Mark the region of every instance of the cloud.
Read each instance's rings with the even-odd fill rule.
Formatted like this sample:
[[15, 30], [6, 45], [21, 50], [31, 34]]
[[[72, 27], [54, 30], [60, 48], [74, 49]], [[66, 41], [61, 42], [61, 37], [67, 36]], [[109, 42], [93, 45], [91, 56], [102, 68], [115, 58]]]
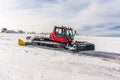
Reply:
[[[112, 35], [116, 34], [112, 32], [114, 31], [109, 29], [109, 28], [114, 27], [120, 25], [120, 15], [119, 15], [120, 13], [119, 4], [120, 1], [119, 0], [113, 1], [115, 0], [104, 1], [100, 0], [102, 1], [98, 0], [100, 1], [95, 1], [93, 0], [88, 8], [85, 9], [81, 11], [79, 11], [79, 14], [72, 20], [76, 22], [77, 23], [75, 24], [80, 23], [79, 25], [83, 27], [78, 27], [79, 31], [81, 31], [81, 33], [83, 33], [87, 35], [99, 35], [103, 36], [105, 33], [106, 31], [106, 35], [108, 31], [109, 33], [107, 34]], [[119, 34], [120, 34], [118, 30], [116, 33]], [[100, 34], [103, 32], [104, 30], [104, 34]], [[117, 29], [116, 27], [116, 30], [114, 29], [115, 32]]]
[[[105, 31], [107, 32], [102, 35], [107, 34], [108, 31], [110, 35], [111, 33], [112, 35], [113, 31], [111, 30], [118, 31], [120, 30], [117, 28], [113, 29], [113, 27], [118, 26], [120, 25], [120, 10], [119, 5], [120, 1], [119, 0], [113, 1], [115, 0], [0, 0], [0, 24], [1, 22], [0, 26], [5, 27], [17, 29], [23, 29], [31, 31], [33, 30], [38, 32], [45, 31], [51, 31], [54, 25], [62, 26], [61, 25], [69, 26], [73, 27], [79, 31], [79, 33], [89, 35], [101, 35], [101, 32]], [[120, 32], [118, 32], [114, 32], [115, 35], [116, 34]]]
[[[69, 0], [65, 0], [67, 1], [62, 0], [42, 1], [34, 0], [28, 1], [30, 0], [20, 0], [22, 1], [17, 0], [13, 0], [9, 1], [10, 0], [5, 0], [0, 2], [5, 5], [0, 6], [3, 8], [0, 8], [1, 13], [1, 17], [0, 22], [2, 23], [1, 26], [6, 26], [10, 27], [10, 28], [14, 26], [14, 28], [21, 28], [26, 29], [24, 28], [31, 30], [37, 30], [41, 31], [52, 28], [55, 25], [73, 25], [69, 20], [70, 20], [77, 14], [77, 10], [80, 10], [84, 8], [88, 4], [87, 0], [82, 1], [76, 0], [77, 1]], [[80, 4], [83, 5], [82, 8], [79, 6]]]

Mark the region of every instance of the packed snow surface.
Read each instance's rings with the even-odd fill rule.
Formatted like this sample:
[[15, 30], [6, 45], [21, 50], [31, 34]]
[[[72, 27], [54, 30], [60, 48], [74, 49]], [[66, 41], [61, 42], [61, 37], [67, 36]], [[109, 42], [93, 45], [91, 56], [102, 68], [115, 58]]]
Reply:
[[95, 44], [95, 50], [98, 51], [112, 52], [115, 53], [120, 53], [120, 38], [112, 37], [96, 37], [82, 36], [78, 36], [77, 35], [76, 40], [83, 41], [87, 41]]
[[[110, 59], [94, 57], [82, 55], [71, 53], [64, 51], [53, 50], [40, 48], [31, 46], [19, 46], [17, 43], [18, 38], [22, 38], [25, 39], [26, 34], [0, 34], [0, 80], [120, 80], [120, 61]], [[103, 39], [102, 43], [101, 41], [101, 38], [96, 38], [88, 37], [90, 38], [84, 37], [79, 37], [76, 39], [82, 40], [86, 40], [91, 41], [97, 45], [96, 49], [99, 51], [99, 50], [106, 51], [110, 51], [114, 52], [114, 51], [119, 53], [120, 51], [117, 45], [118, 44], [120, 44], [120, 42], [118, 42], [120, 39], [114, 39], [114, 38], [107, 41], [106, 42], [107, 38]], [[113, 50], [113, 47], [111, 48], [107, 47], [109, 46], [111, 47], [111, 45], [115, 45]], [[109, 45], [108, 42], [111, 42]], [[104, 44], [103, 43], [106, 43], [106, 45]], [[101, 44], [102, 48], [100, 46]]]

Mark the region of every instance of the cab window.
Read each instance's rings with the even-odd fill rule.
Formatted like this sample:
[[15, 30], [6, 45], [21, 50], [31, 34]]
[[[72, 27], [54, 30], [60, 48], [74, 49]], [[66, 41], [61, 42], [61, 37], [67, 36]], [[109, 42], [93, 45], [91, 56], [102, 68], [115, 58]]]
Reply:
[[60, 28], [56, 28], [56, 34], [60, 34], [58, 35], [62, 34], [62, 29]]

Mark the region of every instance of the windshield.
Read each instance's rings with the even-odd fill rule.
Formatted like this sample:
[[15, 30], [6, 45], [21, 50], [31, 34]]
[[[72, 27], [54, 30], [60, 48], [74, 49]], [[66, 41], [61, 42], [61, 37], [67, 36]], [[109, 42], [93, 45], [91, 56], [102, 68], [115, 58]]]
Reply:
[[66, 30], [66, 34], [67, 36], [71, 35], [72, 36], [73, 35], [73, 31], [71, 30]]

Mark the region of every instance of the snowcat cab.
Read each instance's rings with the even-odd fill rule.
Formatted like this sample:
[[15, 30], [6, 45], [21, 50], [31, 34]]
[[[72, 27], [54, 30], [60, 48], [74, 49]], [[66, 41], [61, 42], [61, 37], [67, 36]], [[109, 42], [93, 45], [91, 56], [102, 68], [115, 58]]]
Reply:
[[65, 26], [59, 27], [55, 26], [53, 31], [50, 35], [50, 39], [57, 42], [66, 43], [73, 42], [75, 33], [75, 31], [71, 28], [63, 27]]

